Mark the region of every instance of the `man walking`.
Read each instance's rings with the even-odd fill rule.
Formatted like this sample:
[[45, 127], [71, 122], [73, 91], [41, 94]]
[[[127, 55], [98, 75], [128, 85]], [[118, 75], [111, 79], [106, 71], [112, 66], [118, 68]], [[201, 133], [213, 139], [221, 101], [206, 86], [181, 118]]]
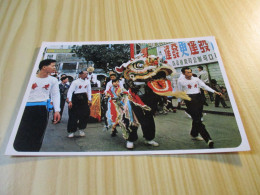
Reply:
[[85, 136], [84, 128], [85, 129], [86, 128], [88, 120], [90, 114], [90, 110], [89, 106], [91, 106], [91, 86], [90, 82], [86, 79], [88, 75], [88, 71], [82, 71], [79, 73], [79, 77], [78, 79], [73, 81], [69, 89], [67, 96], [68, 100], [69, 114], [69, 119], [67, 127], [68, 135], [69, 139], [75, 136], [75, 132], [79, 129], [79, 136]]
[[[221, 95], [221, 93], [215, 91], [209, 87], [202, 81], [198, 78], [192, 76], [192, 72], [190, 68], [186, 67], [185, 67], [181, 70], [185, 77], [181, 80], [179, 80], [178, 85], [179, 90], [187, 93], [191, 99], [191, 101], [185, 101], [187, 108], [188, 113], [191, 115], [193, 121], [192, 122], [192, 128], [190, 134], [193, 138], [191, 139], [200, 140], [204, 139], [210, 148], [214, 148], [214, 143], [211, 138], [205, 126], [202, 122], [201, 119], [202, 115], [203, 105], [202, 97], [200, 93], [200, 88], [202, 88], [205, 90], [209, 91], [218, 95]], [[200, 137], [197, 135], [201, 134], [202, 138]]]

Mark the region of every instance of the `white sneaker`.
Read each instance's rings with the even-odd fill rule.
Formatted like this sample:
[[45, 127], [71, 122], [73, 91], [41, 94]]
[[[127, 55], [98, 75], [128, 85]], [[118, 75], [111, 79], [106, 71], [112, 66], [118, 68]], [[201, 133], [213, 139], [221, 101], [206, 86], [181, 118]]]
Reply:
[[127, 141], [126, 145], [127, 149], [133, 149], [134, 147], [134, 143], [129, 141]]
[[109, 127], [105, 125], [103, 129], [103, 131], [108, 131]]
[[164, 110], [163, 112], [164, 116], [166, 114], [168, 114], [168, 112]]
[[166, 107], [165, 105], [163, 108], [164, 111], [168, 112], [169, 111]]
[[202, 137], [198, 136], [195, 137], [191, 136], [192, 141], [193, 140], [202, 141], [204, 140]]
[[145, 140], [145, 144], [157, 147], [158, 145], [159, 147], [159, 144], [153, 140], [149, 141]]
[[85, 132], [83, 130], [79, 130], [79, 135], [80, 137], [84, 137], [85, 136]]
[[68, 136], [68, 138], [73, 138], [74, 137], [74, 133], [69, 133]]

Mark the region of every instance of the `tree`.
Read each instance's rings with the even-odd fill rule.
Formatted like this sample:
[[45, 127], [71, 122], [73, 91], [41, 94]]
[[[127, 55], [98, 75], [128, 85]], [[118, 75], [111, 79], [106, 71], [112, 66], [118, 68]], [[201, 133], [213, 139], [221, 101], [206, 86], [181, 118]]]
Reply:
[[96, 68], [101, 68], [107, 70], [107, 63], [109, 63], [109, 68], [113, 68], [121, 65], [129, 60], [130, 60], [130, 45], [128, 44], [115, 44], [113, 45], [103, 44], [101, 45], [91, 45], [73, 46], [73, 48], [72, 52], [77, 54], [76, 55], [79, 57], [84, 57], [86, 61], [93, 61], [95, 65]]

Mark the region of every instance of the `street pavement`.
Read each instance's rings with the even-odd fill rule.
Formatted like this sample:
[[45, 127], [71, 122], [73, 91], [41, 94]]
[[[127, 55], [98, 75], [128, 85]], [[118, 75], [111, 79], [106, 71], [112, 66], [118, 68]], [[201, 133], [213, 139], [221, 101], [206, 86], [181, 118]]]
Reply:
[[[85, 131], [86, 135], [85, 137], [81, 137], [77, 136], [73, 138], [68, 138], [67, 133], [68, 109], [66, 104], [61, 122], [55, 125], [51, 123], [52, 116], [50, 116], [42, 147], [41, 152], [94, 152], [101, 151], [128, 151], [125, 146], [126, 142], [122, 136], [120, 127], [117, 127], [118, 133], [116, 137], [110, 137], [110, 131], [104, 131], [104, 122], [94, 123], [89, 123]], [[135, 145], [134, 151], [159, 150], [176, 150], [199, 149], [208, 149], [208, 145], [203, 141], [197, 141], [191, 140], [189, 133], [190, 132], [192, 120], [186, 115], [184, 110], [185, 106], [180, 110], [175, 113], [161, 114], [155, 116], [156, 132], [155, 140], [160, 144], [159, 147], [148, 146], [144, 144], [144, 139], [142, 135], [141, 127], [139, 127], [138, 132], [139, 139], [134, 143]], [[205, 113], [204, 111], [203, 121], [215, 144], [215, 148], [230, 148], [239, 146], [241, 142], [241, 139], [235, 118], [232, 114], [233, 113], [232, 108], [225, 109], [221, 107], [215, 109], [213, 104], [210, 102], [208, 107], [204, 107]], [[222, 112], [232, 113], [227, 115]], [[210, 113], [206, 111], [215, 111]], [[227, 105], [231, 105], [228, 101]]]

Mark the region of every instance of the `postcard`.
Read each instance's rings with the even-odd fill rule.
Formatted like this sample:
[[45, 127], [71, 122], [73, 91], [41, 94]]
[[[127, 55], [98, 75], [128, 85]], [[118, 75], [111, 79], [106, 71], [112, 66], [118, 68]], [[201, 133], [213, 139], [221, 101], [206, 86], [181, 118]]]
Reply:
[[98, 42], [43, 42], [38, 55], [6, 149], [6, 155], [19, 156], [95, 155], [136, 155], [169, 154], [216, 153], [227, 152], [248, 151], [250, 148], [234, 97], [224, 67], [216, 41], [214, 37], [200, 37], [177, 39]]

